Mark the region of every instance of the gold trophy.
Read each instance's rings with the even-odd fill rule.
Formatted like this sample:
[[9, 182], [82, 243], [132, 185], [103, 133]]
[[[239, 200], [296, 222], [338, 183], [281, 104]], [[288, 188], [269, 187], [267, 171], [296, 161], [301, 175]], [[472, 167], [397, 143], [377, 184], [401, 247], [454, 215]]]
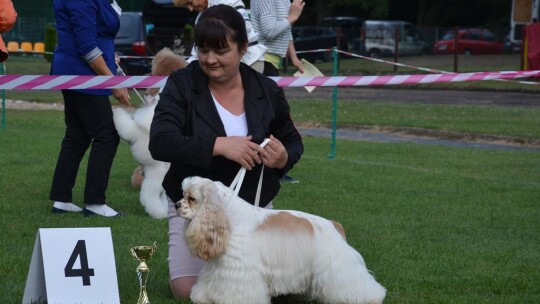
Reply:
[[130, 245], [129, 251], [140, 263], [136, 269], [139, 281], [140, 287], [140, 291], [138, 300], [136, 304], [150, 304], [146, 290], [146, 284], [148, 276], [149, 271], [149, 267], [147, 266], [146, 261], [151, 258], [157, 249], [157, 244], [156, 242], [151, 246], [134, 246]]

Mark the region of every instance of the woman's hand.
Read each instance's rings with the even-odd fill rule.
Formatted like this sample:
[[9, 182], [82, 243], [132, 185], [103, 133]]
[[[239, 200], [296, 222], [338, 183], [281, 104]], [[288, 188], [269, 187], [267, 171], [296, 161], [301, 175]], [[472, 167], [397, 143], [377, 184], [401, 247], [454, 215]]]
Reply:
[[297, 56], [296, 51], [294, 45], [294, 43], [291, 39], [288, 44], [287, 54], [290, 59], [292, 64], [302, 73], [304, 73], [304, 68], [302, 63]]
[[276, 138], [272, 135], [270, 135], [270, 140], [264, 148], [264, 151], [260, 155], [262, 159], [262, 163], [266, 166], [270, 168], [275, 168], [280, 169], [284, 168], [287, 163], [288, 158], [288, 154], [283, 144]]
[[298, 20], [301, 15], [305, 5], [305, 2], [302, 0], [293, 0], [290, 6], [288, 20], [291, 26]]
[[119, 88], [115, 89], [112, 89], [112, 93], [114, 98], [115, 98], [122, 104], [126, 106], [131, 106], [130, 101], [130, 96], [127, 89], [125, 88]]
[[214, 148], [214, 155], [220, 155], [228, 159], [238, 163], [247, 170], [251, 170], [256, 165], [262, 162], [260, 155], [265, 150], [257, 144], [251, 141], [252, 136], [233, 136], [229, 137], [217, 137]]
[[[108, 67], [103, 57], [103, 55], [99, 55], [99, 56], [89, 63], [90, 67], [95, 71], [97, 75], [113, 76], [114, 74]], [[113, 97], [117, 99], [120, 103], [127, 106], [131, 106], [130, 101], [130, 96], [126, 88], [115, 88], [117, 89], [112, 89], [112, 93]], [[115, 60], [119, 60], [119, 56], [118, 58], [115, 52]]]
[[291, 58], [291, 63], [301, 72], [299, 73], [304, 73], [304, 67], [301, 61], [301, 60], [297, 59], [299, 58], [295, 56], [290, 56]]

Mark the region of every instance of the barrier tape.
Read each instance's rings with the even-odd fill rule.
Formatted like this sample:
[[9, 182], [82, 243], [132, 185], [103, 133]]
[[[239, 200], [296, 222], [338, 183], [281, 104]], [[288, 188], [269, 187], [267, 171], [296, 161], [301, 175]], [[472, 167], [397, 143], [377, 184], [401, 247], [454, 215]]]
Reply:
[[386, 61], [381, 59], [369, 57], [370, 56], [365, 56], [347, 52], [339, 50], [336, 51], [339, 53], [345, 54], [349, 56], [368, 60], [380, 63], [394, 65], [394, 66], [403, 67], [419, 70], [420, 70], [432, 73], [447, 73], [451, 74], [453, 72], [448, 72], [446, 71], [428, 68], [414, 66], [396, 62], [390, 61]]
[[[375, 62], [386, 64], [413, 69], [418, 70], [424, 71], [432, 73], [437, 73], [452, 74], [453, 72], [429, 68], [419, 67], [391, 61], [386, 61], [381, 59], [360, 55], [339, 50], [337, 52], [348, 55], [348, 56], [368, 60]], [[537, 82], [521, 81], [514, 81], [523, 84], [528, 84], [528, 85], [532, 84], [537, 85]], [[513, 81], [515, 80], [509, 79], [496, 79], [499, 81]], [[327, 50], [321, 50], [315, 50], [318, 51], [329, 51]]]
[[[422, 67], [414, 66], [392, 61], [388, 61], [380, 59], [348, 52], [344, 51], [338, 49], [337, 52], [343, 54], [353, 57], [368, 60], [375, 62], [413, 69], [423, 71], [430, 73], [443, 74], [455, 74], [454, 72]], [[121, 59], [145, 59], [149, 60], [154, 58], [154, 56], [140, 56], [126, 55], [122, 55], [118, 57]], [[492, 79], [498, 81], [507, 81], [530, 85], [538, 85], [538, 82], [524, 81], [517, 81], [513, 79]], [[331, 52], [334, 50], [329, 48], [323, 49], [318, 49], [302, 51], [297, 51], [297, 54], [307, 53], [326, 52]], [[18, 53], [41, 54], [54, 54], [51, 52], [45, 52], [23, 51], [18, 51]], [[186, 59], [188, 58], [186, 55]]]
[[[53, 55], [54, 53], [55, 52], [42, 51], [44, 52], [38, 51], [30, 51], [19, 49], [21, 50], [8, 50], [10, 54], [29, 54], [48, 55]], [[142, 56], [124, 55], [120, 55], [122, 56], [117, 56], [121, 59], [152, 59], [155, 57], [153, 56]]]
[[[401, 63], [392, 61], [388, 61], [376, 58], [374, 58], [344, 51], [338, 49], [337, 52], [343, 54], [353, 57], [368, 60], [379, 63], [392, 65], [400, 67], [404, 67], [417, 70], [421, 70], [426, 72], [435, 73], [453, 73], [446, 71], [428, 68], [414, 66]], [[316, 50], [304, 51], [296, 51], [297, 54], [305, 53], [320, 52], [332, 52], [334, 49], [314, 49]]]
[[[380, 59], [348, 52], [340, 50], [335, 50], [339, 53], [344, 54], [348, 56], [367, 60], [379, 63], [385, 64], [417, 70], [423, 71], [431, 73], [444, 74], [454, 74], [454, 72], [422, 67], [415, 66], [401, 63], [392, 61], [388, 61]], [[494, 79], [497, 81], [507, 81], [530, 85], [538, 85], [538, 82], [522, 81], [516, 81], [512, 79]], [[297, 51], [297, 54], [305, 53], [322, 52], [332, 52], [334, 49], [314, 49], [316, 50], [302, 51]]]
[[[300, 87], [309, 86], [324, 87], [347, 86], [376, 86], [410, 84], [424, 84], [435, 83], [479, 81], [503, 79], [513, 79], [540, 76], [540, 70], [533, 70], [529, 71], [509, 71], [487, 72], [461, 73], [429, 74], [397, 75], [367, 76], [345, 76], [323, 77], [270, 77], [281, 87]], [[48, 90], [71, 89], [101, 89], [124, 88], [157, 88], [165, 86], [167, 76], [98, 76], [76, 75], [0, 75], [0, 89], [17, 90]]]

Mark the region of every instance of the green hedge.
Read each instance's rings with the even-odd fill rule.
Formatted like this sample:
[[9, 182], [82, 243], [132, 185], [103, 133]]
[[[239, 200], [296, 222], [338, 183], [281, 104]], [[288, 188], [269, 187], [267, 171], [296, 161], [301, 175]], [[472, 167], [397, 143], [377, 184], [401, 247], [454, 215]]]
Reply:
[[57, 40], [56, 29], [54, 25], [50, 24], [46, 26], [45, 31], [45, 49], [46, 55], [45, 53], [44, 58], [48, 61], [46, 62], [51, 62], [52, 58], [52, 54], [49, 54], [53, 52], [54, 52], [55, 46], [56, 48]]

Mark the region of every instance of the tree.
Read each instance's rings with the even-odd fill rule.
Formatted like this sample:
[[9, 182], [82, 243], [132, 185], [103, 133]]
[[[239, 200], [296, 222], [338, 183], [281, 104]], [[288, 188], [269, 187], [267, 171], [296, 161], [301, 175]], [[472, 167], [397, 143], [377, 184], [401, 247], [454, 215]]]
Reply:
[[409, 21], [420, 26], [479, 26], [502, 27], [508, 26], [512, 1], [508, 0], [313, 0], [308, 2], [298, 23], [305, 25], [319, 24], [322, 18], [329, 16], [351, 16], [366, 19], [388, 19]]

